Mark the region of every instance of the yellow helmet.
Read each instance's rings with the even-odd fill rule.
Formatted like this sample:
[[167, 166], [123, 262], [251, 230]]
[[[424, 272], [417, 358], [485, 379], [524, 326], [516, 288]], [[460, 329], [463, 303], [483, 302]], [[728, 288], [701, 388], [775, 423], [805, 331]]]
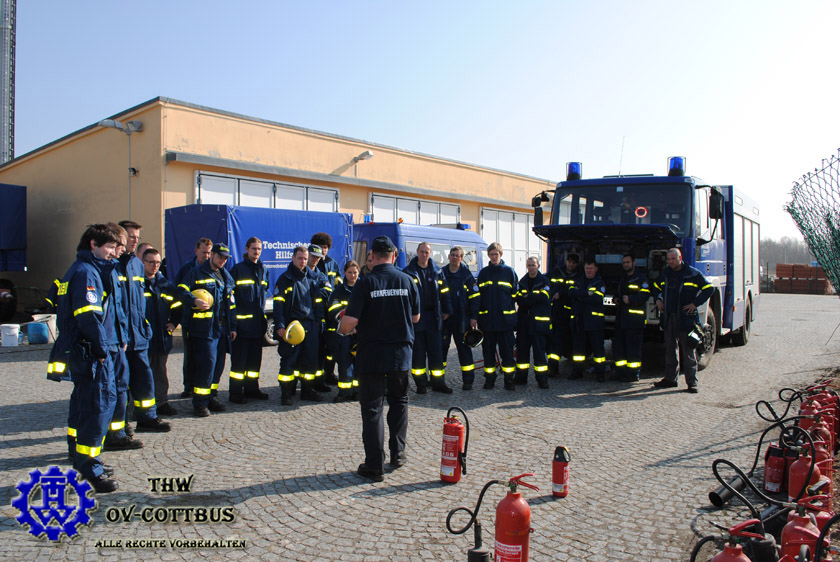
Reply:
[[192, 291], [192, 295], [197, 299], [203, 300], [209, 304], [210, 308], [212, 308], [214, 303], [214, 297], [208, 290], [199, 288]]
[[305, 339], [305, 330], [299, 321], [295, 320], [287, 325], [284, 337], [285, 341], [291, 345], [298, 345]]

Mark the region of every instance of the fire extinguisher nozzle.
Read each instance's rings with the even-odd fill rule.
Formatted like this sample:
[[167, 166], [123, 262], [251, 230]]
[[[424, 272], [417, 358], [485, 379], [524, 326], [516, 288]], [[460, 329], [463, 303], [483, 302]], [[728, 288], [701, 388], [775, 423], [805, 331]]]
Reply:
[[[709, 499], [714, 507], [721, 508], [734, 496], [733, 492], [721, 485], [709, 493]], [[737, 491], [739, 492], [743, 490], [745, 486], [744, 480], [739, 477], [734, 477], [729, 481], [729, 485]]]

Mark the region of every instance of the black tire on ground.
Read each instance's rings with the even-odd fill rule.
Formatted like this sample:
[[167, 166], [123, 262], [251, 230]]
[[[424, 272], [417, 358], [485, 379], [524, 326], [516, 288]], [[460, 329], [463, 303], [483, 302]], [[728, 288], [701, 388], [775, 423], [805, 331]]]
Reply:
[[745, 309], [744, 325], [740, 329], [733, 333], [732, 340], [733, 344], [737, 346], [743, 346], [749, 341], [751, 329], [751, 308], [748, 302]]
[[0, 279], [0, 289], [8, 290], [12, 296], [11, 300], [0, 301], [0, 323], [7, 323], [13, 320], [17, 310], [17, 292], [13, 283], [7, 279]]
[[702, 350], [702, 354], [698, 359], [698, 371], [706, 368], [710, 363], [717, 346], [717, 335], [718, 331], [717, 320], [713, 308], [708, 309], [706, 323], [704, 326], [705, 344]]

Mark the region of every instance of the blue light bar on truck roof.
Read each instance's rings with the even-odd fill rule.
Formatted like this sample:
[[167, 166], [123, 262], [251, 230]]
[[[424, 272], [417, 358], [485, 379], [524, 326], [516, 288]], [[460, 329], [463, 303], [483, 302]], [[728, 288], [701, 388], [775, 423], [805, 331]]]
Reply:
[[684, 176], [686, 169], [686, 161], [685, 157], [678, 156], [674, 156], [669, 158], [668, 176]]
[[581, 162], [567, 162], [567, 173], [566, 180], [580, 180], [582, 176], [582, 166]]

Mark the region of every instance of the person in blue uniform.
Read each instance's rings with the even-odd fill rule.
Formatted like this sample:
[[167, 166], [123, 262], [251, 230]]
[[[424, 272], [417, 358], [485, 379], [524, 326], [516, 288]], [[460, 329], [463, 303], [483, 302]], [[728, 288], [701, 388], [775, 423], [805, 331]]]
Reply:
[[485, 380], [484, 389], [493, 389], [497, 375], [495, 358], [497, 347], [501, 360], [501, 368], [504, 378], [504, 389], [515, 390], [513, 379], [515, 371], [514, 347], [515, 339], [514, 332], [517, 322], [515, 299], [518, 289], [518, 280], [513, 269], [505, 264], [502, 259], [503, 251], [500, 243], [494, 242], [487, 247], [487, 253], [490, 263], [480, 271], [477, 279], [480, 295], [478, 326], [485, 334], [482, 346], [484, 361]]
[[672, 247], [667, 254], [667, 266], [663, 271], [664, 280], [660, 291], [656, 297], [656, 305], [662, 313], [662, 321], [664, 325], [666, 352], [665, 378], [653, 384], [657, 388], [671, 388], [679, 386], [677, 381], [681, 365], [684, 372], [687, 385], [687, 392], [694, 393], [698, 392], [696, 350], [688, 343], [688, 335], [700, 322], [698, 308], [708, 301], [714, 292], [714, 286], [695, 268], [683, 262], [680, 250]]
[[73, 442], [73, 467], [100, 493], [112, 492], [118, 488], [117, 482], [108, 476], [113, 473], [100, 459], [101, 448], [112, 417], [116, 401], [116, 384], [114, 366], [123, 337], [114, 300], [118, 282], [115, 271], [110, 263], [116, 256], [116, 248], [119, 242], [119, 232], [105, 224], [95, 224], [88, 227], [83, 234], [77, 248], [76, 260], [62, 278], [57, 291], [57, 320], [59, 332], [51, 354], [48, 372], [68, 373], [75, 385], [70, 399], [68, 422], [68, 436]]
[[108, 267], [113, 268], [113, 272], [117, 281], [114, 287], [112, 302], [115, 310], [120, 335], [119, 350], [114, 362], [114, 367], [116, 390], [116, 399], [113, 416], [102, 450], [109, 451], [130, 450], [142, 448], [144, 443], [134, 437], [133, 427], [127, 423], [128, 392], [130, 379], [130, 366], [127, 353], [131, 330], [129, 318], [128, 295], [128, 290], [125, 272], [119, 260], [125, 254], [128, 237], [125, 229], [117, 223], [108, 223], [109, 227], [117, 232], [120, 240], [115, 251], [115, 258], [109, 263]]
[[587, 259], [584, 263], [584, 277], [580, 284], [573, 286], [567, 291], [572, 302], [572, 319], [574, 328], [573, 367], [573, 372], [570, 378], [576, 379], [582, 377], [588, 349], [591, 352], [597, 382], [605, 382], [606, 364], [604, 337], [605, 326], [604, 303], [605, 285], [598, 272], [598, 266], [594, 259]]
[[187, 348], [194, 384], [193, 393], [193, 412], [196, 417], [207, 417], [212, 412], [223, 412], [227, 408], [218, 399], [218, 388], [225, 361], [225, 356], [229, 351], [231, 343], [236, 337], [235, 301], [233, 295], [234, 281], [224, 266], [230, 256], [230, 248], [218, 243], [212, 247], [210, 258], [187, 273], [179, 286], [190, 292], [199, 288], [207, 290], [213, 297], [213, 306], [193, 308], [199, 303], [187, 296], [182, 302], [192, 310], [184, 310], [182, 322], [188, 335]]
[[417, 254], [405, 267], [404, 272], [412, 276], [419, 289], [421, 305], [421, 319], [414, 327], [415, 337], [412, 353], [412, 373], [418, 394], [425, 394], [430, 384], [433, 391], [451, 394], [453, 390], [445, 382], [444, 358], [441, 345], [443, 323], [449, 318], [451, 311], [448, 286], [442, 271], [431, 259], [431, 244], [422, 241], [417, 248]]
[[613, 353], [615, 372], [613, 379], [623, 382], [638, 382], [642, 363], [642, 349], [644, 330], [647, 320], [647, 311], [646, 306], [651, 294], [649, 282], [646, 276], [636, 268], [635, 258], [630, 253], [622, 256], [623, 274], [615, 298], [617, 310], [613, 343]]
[[[180, 284], [188, 272], [200, 265], [210, 258], [213, 242], [208, 238], [200, 238], [197, 242], [195, 248], [195, 257], [183, 264], [171, 279], [176, 286]], [[181, 398], [187, 398], [191, 397], [193, 393], [194, 383], [190, 377], [192, 371], [188, 362], [190, 356], [185, 352], [183, 363], [183, 383], [184, 389], [181, 394]], [[182, 335], [185, 351], [188, 347], [188, 336], [182, 323]], [[179, 323], [182, 319], [180, 315], [183, 313], [183, 309], [176, 311], [175, 320]]]
[[316, 323], [320, 326], [317, 335], [318, 340], [316, 368], [311, 386], [316, 392], [326, 393], [332, 391], [325, 382], [324, 373], [324, 364], [326, 351], [324, 345], [327, 328], [326, 324], [327, 308], [333, 288], [328, 276], [319, 270], [318, 266], [325, 256], [320, 246], [311, 243], [308, 247], [307, 274], [311, 279], [316, 289], [313, 293], [313, 304]]
[[516, 299], [518, 306], [518, 318], [516, 344], [516, 373], [513, 382], [518, 385], [526, 385], [530, 366], [530, 358], [532, 350], [535, 378], [540, 389], [548, 389], [548, 368], [546, 350], [548, 337], [550, 332], [550, 280], [539, 271], [539, 258], [529, 257], [526, 261], [527, 274], [520, 279]]
[[149, 343], [148, 358], [154, 377], [155, 400], [158, 413], [162, 415], [176, 415], [177, 411], [168, 401], [169, 384], [167, 370], [167, 360], [173, 345], [172, 333], [177, 326], [172, 319], [172, 310], [180, 308], [183, 304], [177, 297], [180, 291], [159, 272], [161, 257], [159, 251], [153, 248], [144, 250], [142, 257], [145, 279], [146, 317], [152, 331], [152, 337]]
[[444, 360], [444, 369], [452, 340], [454, 339], [462, 375], [462, 390], [471, 390], [474, 382], [475, 372], [475, 364], [472, 348], [464, 342], [464, 335], [467, 330], [476, 326], [478, 317], [480, 293], [474, 276], [467, 266], [463, 264], [464, 250], [458, 246], [453, 246], [449, 254], [449, 264], [442, 269], [449, 290], [449, 294], [452, 313], [443, 324], [442, 343], [442, 353]]
[[[145, 278], [143, 262], [134, 254], [140, 239], [142, 225], [130, 220], [125, 220], [118, 223], [127, 232], [127, 244], [124, 252], [118, 259], [117, 267], [122, 279], [123, 292], [129, 326], [129, 341], [125, 352], [129, 373], [129, 388], [134, 408], [134, 415], [137, 421], [136, 432], [168, 432], [171, 428], [170, 424], [160, 419], [157, 413], [154, 384], [154, 377], [148, 358], [149, 341], [152, 336], [151, 325], [146, 321]], [[125, 423], [125, 412], [116, 411], [115, 415], [123, 414], [121, 421]]]
[[[318, 232], [312, 235], [310, 243], [319, 247], [322, 255], [322, 259], [318, 261], [317, 266], [318, 271], [326, 276], [332, 290], [335, 290], [342, 282], [341, 272], [337, 262], [333, 258], [329, 256], [329, 252], [332, 247], [333, 243], [331, 236], [325, 232]], [[323, 373], [323, 384], [337, 385], [338, 381], [335, 375], [336, 360], [333, 353], [327, 344], [328, 337], [321, 338], [319, 357], [320, 363]]]
[[561, 358], [571, 362], [574, 336], [571, 318], [572, 312], [572, 302], [568, 295], [568, 291], [572, 286], [579, 285], [584, 275], [579, 265], [579, 256], [568, 252], [564, 261], [556, 266], [548, 276], [551, 283], [551, 330], [548, 353], [549, 369], [549, 377], [555, 377], [559, 375]]
[[267, 327], [267, 321], [264, 310], [266, 295], [268, 288], [268, 273], [260, 258], [262, 250], [262, 241], [256, 237], [250, 237], [246, 243], [246, 251], [242, 260], [232, 268], [231, 275], [235, 284], [234, 294], [236, 306], [237, 338], [232, 342], [229, 401], [243, 405], [249, 397], [262, 400], [268, 399], [269, 395], [259, 389], [259, 381], [262, 358], [262, 349]]
[[[321, 327], [321, 319], [316, 311], [316, 299], [324, 297], [318, 281], [313, 275], [308, 266], [309, 251], [305, 245], [294, 248], [292, 260], [287, 269], [278, 279], [275, 285], [273, 301], [273, 317], [279, 342], [277, 348], [280, 359], [278, 379], [281, 390], [281, 405], [291, 405], [298, 381], [302, 382], [300, 400], [318, 402], [324, 400], [314, 388], [316, 375], [319, 369], [318, 360], [319, 338]], [[296, 320], [300, 322], [306, 334], [302, 342], [293, 346], [284, 340], [287, 325]]]
[[383, 403], [386, 399], [389, 407], [387, 417], [390, 437], [388, 443], [391, 469], [396, 469], [404, 465], [407, 459], [405, 452], [408, 421], [408, 380], [414, 336], [413, 325], [420, 320], [420, 295], [411, 277], [393, 266], [396, 248], [388, 236], [379, 236], [372, 241], [371, 248], [373, 268], [369, 274], [359, 280], [353, 290], [348, 306], [339, 326], [339, 333], [347, 335], [357, 331], [358, 349], [356, 360], [356, 372], [359, 379], [359, 393], [365, 461], [356, 469], [362, 477], [381, 482], [384, 478], [385, 445], [384, 438]]
[[337, 329], [341, 314], [346, 310], [354, 287], [359, 277], [360, 269], [358, 263], [353, 260], [345, 262], [343, 282], [336, 286], [330, 297], [327, 316], [327, 332], [328, 348], [331, 354], [335, 357], [338, 368], [338, 393], [334, 400], [335, 404], [358, 399], [358, 381], [355, 376], [354, 357], [352, 349], [355, 342], [355, 336], [343, 336], [337, 333]]

